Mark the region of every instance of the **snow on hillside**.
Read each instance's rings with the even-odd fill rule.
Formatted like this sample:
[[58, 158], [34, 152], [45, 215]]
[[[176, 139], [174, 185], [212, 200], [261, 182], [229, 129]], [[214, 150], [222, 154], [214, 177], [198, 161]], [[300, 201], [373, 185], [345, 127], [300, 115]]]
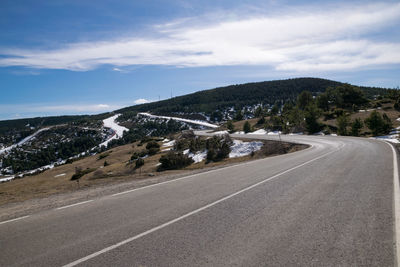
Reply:
[[115, 120], [122, 114], [117, 114], [115, 115], [104, 120], [103, 119], [103, 123], [104, 127], [112, 129], [114, 133], [110, 138], [99, 145], [100, 147], [103, 146], [107, 146], [110, 141], [112, 140], [121, 138], [123, 136], [123, 132], [125, 131], [129, 131], [130, 130], [125, 127], [118, 125]]
[[31, 135], [26, 137], [20, 141], [16, 144], [10, 146], [2, 149], [0, 150], [0, 154], [2, 154], [9, 151], [18, 146], [22, 145], [27, 142], [29, 141], [41, 132], [45, 131], [50, 129], [50, 127], [46, 128], [43, 128], [37, 131]]
[[260, 150], [263, 145], [263, 142], [251, 141], [253, 142], [244, 142], [240, 140], [233, 140], [233, 144], [231, 147], [231, 151], [229, 155], [229, 158], [232, 158], [245, 156], [251, 154], [252, 152]]
[[217, 128], [218, 126], [204, 121], [196, 120], [192, 120], [180, 118], [176, 117], [162, 116], [153, 115], [149, 113], [137, 113], [140, 115], [146, 116], [152, 118], [158, 118], [170, 120], [171, 119], [178, 121], [187, 122], [185, 123], [190, 123], [207, 127], [212, 128]]

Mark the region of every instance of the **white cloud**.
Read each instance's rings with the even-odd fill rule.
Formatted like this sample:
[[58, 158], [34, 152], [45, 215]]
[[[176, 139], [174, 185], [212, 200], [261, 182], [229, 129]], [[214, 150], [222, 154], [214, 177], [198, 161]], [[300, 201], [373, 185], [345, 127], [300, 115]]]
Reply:
[[145, 99], [141, 98], [134, 101], [135, 106], [136, 105], [148, 103], [152, 102], [152, 101]]
[[67, 113], [72, 114], [94, 113], [110, 111], [123, 107], [118, 105], [98, 104], [79, 104], [57, 105], [41, 104], [19, 105], [17, 104], [13, 105], [8, 104], [4, 105], [0, 105], [0, 113], [18, 112], [31, 113], [54, 114], [63, 114]]
[[65, 69], [77, 71], [86, 71], [105, 64], [114, 66], [113, 71], [124, 71], [120, 67], [135, 65], [170, 65], [182, 67], [236, 65], [268, 65], [278, 70], [306, 71], [321, 70], [336, 70], [366, 68], [383, 65], [400, 63], [400, 43], [395, 41], [375, 40], [369, 36], [399, 23], [400, 13], [400, 3], [381, 3], [361, 6], [345, 5], [333, 8], [328, 7], [324, 8], [310, 7], [300, 10], [290, 9], [285, 13], [248, 15], [223, 17], [206, 25], [199, 24], [199, 18], [185, 19], [155, 27], [158, 37], [146, 38], [135, 37], [128, 39], [87, 43], [77, 43], [55, 50], [8, 50], [1, 52], [5, 57], [0, 58], [0, 66], [23, 66], [32, 68]]

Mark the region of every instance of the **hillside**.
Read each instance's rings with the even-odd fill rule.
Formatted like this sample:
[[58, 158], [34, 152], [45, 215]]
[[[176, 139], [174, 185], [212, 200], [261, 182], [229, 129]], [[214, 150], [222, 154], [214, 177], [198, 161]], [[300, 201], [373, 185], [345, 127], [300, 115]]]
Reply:
[[[116, 111], [117, 113], [138, 112], [150, 111], [155, 114], [188, 113], [202, 113], [210, 115], [214, 111], [233, 107], [237, 110], [246, 106], [250, 106], [258, 104], [271, 105], [278, 101], [286, 102], [287, 101], [295, 101], [297, 97], [302, 91], [307, 90], [314, 94], [323, 92], [329, 87], [336, 87], [344, 84], [343, 83], [330, 80], [315, 78], [296, 78], [293, 79], [258, 82], [227, 86], [198, 92], [161, 101], [133, 106], [121, 109]], [[384, 93], [386, 90], [381, 88], [367, 87], [359, 87], [364, 92], [367, 97]]]
[[[207, 90], [152, 103], [127, 107], [113, 112], [94, 115], [42, 117], [27, 119], [0, 121], [0, 174], [31, 173], [32, 170], [43, 171], [43, 166], [51, 167], [75, 160], [80, 157], [97, 154], [114, 147], [132, 143], [151, 137], [165, 137], [192, 128], [203, 128], [206, 122], [199, 126], [184, 120], [168, 120], [163, 117], [137, 115], [141, 112], [207, 121], [221, 126], [227, 121], [233, 120], [240, 121], [257, 117], [257, 128], [269, 130], [281, 130], [285, 132], [306, 131], [310, 133], [321, 131], [336, 132], [336, 124], [332, 121], [343, 115], [349, 115], [357, 109], [365, 109], [372, 108], [379, 103], [374, 100], [378, 95], [381, 99], [388, 96], [393, 100], [382, 100], [391, 102], [391, 107], [384, 107], [394, 109], [398, 91], [379, 88], [353, 86], [330, 80], [314, 78], [298, 78], [294, 79], [271, 81], [234, 85]], [[299, 96], [306, 91], [308, 92], [308, 103], [314, 108], [295, 106]], [[112, 119], [114, 124], [126, 130], [117, 137], [115, 130], [105, 124], [107, 118]], [[312, 130], [307, 123], [311, 115], [313, 123]], [[397, 112], [390, 119], [396, 121]], [[324, 120], [316, 120], [322, 116]], [[370, 134], [364, 130], [365, 135]]]

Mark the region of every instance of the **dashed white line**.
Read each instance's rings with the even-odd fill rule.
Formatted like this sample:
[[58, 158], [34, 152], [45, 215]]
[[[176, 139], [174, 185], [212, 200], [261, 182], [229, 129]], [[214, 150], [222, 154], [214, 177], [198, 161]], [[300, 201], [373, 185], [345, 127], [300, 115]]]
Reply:
[[57, 208], [56, 209], [56, 210], [60, 210], [65, 209], [71, 207], [72, 207], [83, 204], [88, 203], [93, 201], [95, 200], [89, 200], [85, 201], [69, 205]]
[[72, 267], [87, 261], [100, 255], [124, 245], [135, 240], [154, 232], [159, 230], [184, 219], [198, 213], [215, 205], [231, 198], [267, 182], [273, 180], [282, 175], [292, 171], [324, 157], [339, 150], [339, 149], [326, 153], [318, 157], [291, 168], [284, 171], [252, 185], [224, 197], [220, 199], [202, 207], [192, 211], [172, 220], [141, 233], [137, 235], [124, 240], [120, 242], [93, 253], [89, 255], [65, 265], [62, 267]]
[[17, 218], [1, 222], [0, 221], [0, 225], [3, 224], [11, 222], [16, 221], [30, 217], [30, 215], [26, 215], [28, 216], [24, 216]]

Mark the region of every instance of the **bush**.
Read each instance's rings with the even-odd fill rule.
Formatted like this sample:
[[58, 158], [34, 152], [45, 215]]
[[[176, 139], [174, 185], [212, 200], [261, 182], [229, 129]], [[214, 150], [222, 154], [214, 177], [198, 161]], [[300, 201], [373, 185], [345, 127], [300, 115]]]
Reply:
[[149, 156], [157, 154], [160, 150], [160, 148], [152, 147], [148, 149], [147, 151], [148, 155], [151, 155]]
[[193, 159], [192, 159], [180, 152], [176, 153], [171, 151], [166, 154], [161, 156], [160, 160], [158, 161], [162, 164], [158, 167], [157, 171], [180, 169], [185, 167], [188, 166], [194, 162]]
[[138, 158], [135, 163], [135, 168], [139, 168], [143, 166], [144, 164], [144, 160], [142, 158]]
[[229, 132], [229, 133], [233, 133], [235, 130], [235, 128], [231, 120], [230, 119], [227, 123], [227, 128]]
[[247, 120], [243, 126], [243, 130], [246, 134], [247, 133], [251, 131], [251, 127], [249, 122]]
[[130, 160], [133, 161], [139, 158], [139, 154], [136, 152], [134, 152], [133, 155], [132, 155]]
[[105, 158], [109, 156], [112, 151], [107, 152], [103, 153], [98, 156], [98, 160], [104, 159]]
[[213, 138], [207, 139], [206, 142], [206, 147], [208, 151], [207, 154], [207, 160], [210, 161], [219, 161], [223, 159], [228, 157], [230, 152], [231, 152], [230, 146], [232, 143], [232, 141], [228, 134], [224, 136], [213, 136]]
[[92, 168], [88, 168], [84, 170], [81, 170], [83, 169], [77, 167], [75, 171], [75, 172], [74, 176], [73, 174], [70, 180], [72, 181], [74, 180], [78, 180], [85, 175], [94, 171], [96, 170]]
[[105, 160], [103, 166], [105, 167], [111, 165], [106, 161]]
[[148, 142], [146, 146], [146, 150], [147, 148], [148, 150], [152, 148], [158, 148], [159, 150], [160, 146], [156, 141], [152, 140], [153, 141]]
[[376, 136], [381, 134], [385, 134], [389, 133], [391, 128], [392, 128], [392, 124], [390, 118], [384, 113], [382, 117], [377, 111], [373, 111], [367, 119], [365, 119], [365, 123], [370, 130], [371, 130], [373, 135]]

